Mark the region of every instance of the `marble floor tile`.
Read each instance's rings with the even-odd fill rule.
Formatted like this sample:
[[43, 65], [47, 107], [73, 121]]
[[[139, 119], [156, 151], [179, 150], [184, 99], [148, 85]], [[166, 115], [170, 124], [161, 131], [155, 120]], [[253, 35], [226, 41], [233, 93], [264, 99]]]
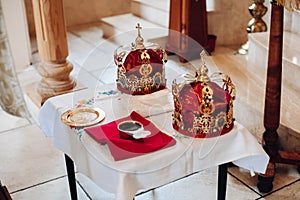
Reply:
[[77, 172], [76, 177], [77, 180], [84, 189], [88, 196], [93, 200], [115, 200], [115, 195], [111, 193], [109, 193], [105, 191], [101, 188], [98, 186], [87, 177], [84, 175], [80, 173], [78, 173]]
[[300, 195], [300, 178], [298, 181], [290, 185], [288, 185], [281, 189], [269, 195], [263, 197], [257, 200], [270, 200], [289, 199], [294, 200], [299, 199]]
[[104, 40], [103, 37], [103, 31], [101, 28], [101, 24], [87, 24], [79, 26], [69, 28], [68, 31], [69, 32], [79, 37], [83, 40], [89, 43], [94, 45], [98, 45], [98, 43]]
[[81, 71], [76, 75], [74, 75], [74, 77], [76, 80], [78, 82], [82, 84], [86, 87], [90, 88], [94, 88], [98, 85], [98, 81], [99, 82], [97, 78], [92, 75], [91, 74], [91, 73], [85, 71]]
[[112, 65], [108, 66], [108, 67], [104, 69], [98, 70], [91, 72], [94, 76], [97, 76], [97, 79], [101, 81], [103, 83], [108, 84], [112, 84], [116, 82], [117, 76], [117, 67], [115, 66], [111, 66]]
[[39, 75], [37, 71], [35, 66], [32, 65], [28, 67], [22, 71], [23, 72], [18, 73], [18, 77], [20, 85], [24, 88], [25, 86], [33, 83], [36, 82], [40, 81], [42, 77]]
[[0, 108], [0, 135], [4, 132], [13, 129], [15, 129], [26, 126], [30, 124], [30, 121], [24, 118], [17, 117], [9, 114], [4, 111]]
[[45, 137], [37, 125], [34, 124], [4, 132], [0, 134], [0, 159], [1, 163], [0, 168], [1, 180], [8, 188], [10, 192], [16, 191], [40, 183], [66, 174], [63, 154], [56, 149], [51, 145], [50, 140]]
[[70, 59], [69, 61], [73, 64], [73, 69], [70, 74], [70, 76], [74, 77], [74, 78], [78, 76], [80, 74], [85, 73], [88, 71], [80, 65], [74, 60]]
[[[208, 169], [196, 174], [190, 176], [186, 178], [169, 184], [154, 190], [154, 191], [143, 194], [137, 197], [136, 200], [152, 199], [159, 200], [167, 200], [165, 199], [179, 200], [186, 199], [184, 200], [207, 199], [217, 199], [217, 167]], [[229, 175], [228, 174], [227, 191], [227, 199], [234, 199], [253, 200], [259, 198], [260, 196]]]
[[[70, 199], [70, 195], [68, 186], [68, 182], [67, 177], [63, 177], [41, 184], [40, 184], [34, 187], [28, 188], [24, 190], [16, 192], [11, 195], [14, 200], [62, 200], [66, 200]], [[78, 199], [81, 200], [89, 200], [88, 196], [85, 193], [79, 185], [77, 183], [77, 191]]]
[[95, 46], [83, 40], [79, 37], [69, 32], [68, 32], [67, 36], [68, 38], [68, 42], [69, 54], [68, 59], [76, 61], [80, 66], [86, 59], [86, 58], [89, 54], [95, 47]]
[[[297, 170], [297, 167], [292, 165], [276, 164], [276, 172], [275, 177], [273, 183], [273, 188], [271, 192], [279, 189], [300, 179], [300, 176]], [[257, 179], [258, 179], [257, 175], [251, 177], [249, 171], [244, 170], [241, 168], [234, 166], [228, 169], [229, 173], [231, 174], [247, 185], [251, 188], [258, 193], [260, 193], [256, 185], [257, 185]], [[264, 192], [260, 194], [264, 195]]]
[[38, 124], [38, 117], [39, 109], [40, 109], [32, 100], [28, 95], [24, 95], [24, 99], [26, 103], [26, 105], [31, 116], [30, 121], [31, 119], [31, 124]]
[[[134, 198], [137, 200], [174, 200], [178, 200], [213, 199], [217, 199], [217, 167], [213, 167], [215, 168], [208, 169], [180, 180], [176, 181], [158, 188], [154, 190], [139, 194]], [[233, 199], [254, 200], [261, 197], [260, 195], [252, 191], [235, 178], [229, 175], [228, 174], [227, 193], [227, 199]], [[92, 182], [86, 177], [78, 172], [77, 179], [91, 198], [94, 200], [102, 199], [109, 200], [114, 200], [114, 195], [110, 193], [104, 191]]]
[[[97, 44], [96, 48], [101, 51], [107, 54], [107, 55], [111, 55], [113, 58], [113, 54], [115, 50], [119, 47], [119, 45], [115, 43], [108, 39], [106, 39], [101, 41]], [[125, 43], [121, 45], [126, 45]]]
[[108, 53], [103, 50], [98, 49], [100, 48], [95, 48], [91, 51], [82, 64], [82, 66], [85, 70], [90, 71], [98, 70], [101, 69], [105, 68], [110, 65], [114, 63], [114, 57], [113, 53], [115, 49], [112, 47], [108, 47], [106, 48], [111, 48], [111, 52], [109, 53]]

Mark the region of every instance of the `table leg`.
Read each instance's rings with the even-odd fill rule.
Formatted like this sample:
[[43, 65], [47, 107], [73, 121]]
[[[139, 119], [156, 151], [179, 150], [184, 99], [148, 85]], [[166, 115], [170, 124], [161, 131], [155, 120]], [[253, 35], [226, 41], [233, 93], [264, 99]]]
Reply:
[[71, 198], [73, 200], [77, 200], [77, 196], [76, 181], [75, 176], [74, 163], [72, 159], [67, 155], [65, 153], [65, 159], [67, 172], [69, 185], [70, 192]]
[[226, 199], [226, 195], [227, 179], [227, 171], [228, 165], [226, 162], [225, 164], [219, 165], [218, 170], [218, 195], [217, 199], [220, 200], [224, 200]]

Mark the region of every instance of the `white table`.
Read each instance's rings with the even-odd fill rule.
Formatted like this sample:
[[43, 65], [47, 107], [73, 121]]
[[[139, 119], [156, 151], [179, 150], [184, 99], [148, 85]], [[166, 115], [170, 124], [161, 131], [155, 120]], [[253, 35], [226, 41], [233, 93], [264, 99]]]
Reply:
[[[45, 102], [40, 111], [39, 118], [40, 126], [44, 134], [52, 139], [54, 146], [65, 153], [70, 185], [75, 191], [71, 199], [76, 199], [76, 193], [75, 180], [73, 162], [74, 161], [79, 172], [83, 173], [103, 189], [116, 195], [116, 199], [123, 200], [133, 199], [135, 195], [140, 191], [152, 189], [189, 175], [214, 166], [219, 166], [219, 199], [225, 199], [227, 163], [231, 162], [240, 167], [247, 169], [251, 172], [264, 173], [269, 160], [268, 156], [257, 141], [243, 126], [236, 122], [233, 130], [229, 133], [219, 137], [213, 138], [196, 139], [184, 136], [175, 131], [171, 126], [172, 104], [172, 98], [169, 90], [165, 90], [154, 94], [136, 97], [118, 93], [112, 96], [102, 95], [106, 91], [115, 90], [114, 85], [104, 85], [93, 91], [89, 90], [84, 90], [51, 98]], [[85, 103], [102, 109], [106, 112], [106, 117], [102, 124], [127, 116], [134, 110], [151, 120], [160, 130], [172, 136], [176, 139], [176, 145], [168, 148], [145, 155], [119, 161], [114, 161], [106, 145], [102, 145], [94, 141], [88, 134], [83, 131], [79, 131], [62, 123], [60, 118], [62, 113], [75, 105], [78, 101], [84, 99], [88, 99]], [[94, 94], [93, 99], [86, 95]], [[155, 103], [152, 106], [149, 102]]]

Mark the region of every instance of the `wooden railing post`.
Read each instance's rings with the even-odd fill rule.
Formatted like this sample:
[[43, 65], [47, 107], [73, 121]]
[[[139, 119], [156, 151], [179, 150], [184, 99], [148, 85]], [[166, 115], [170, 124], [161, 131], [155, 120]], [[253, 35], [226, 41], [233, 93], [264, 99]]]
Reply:
[[264, 116], [264, 123], [265, 131], [263, 134], [263, 147], [270, 157], [270, 160], [266, 171], [264, 174], [260, 174], [258, 178], [258, 189], [262, 192], [270, 192], [273, 187], [273, 182], [275, 175], [275, 167], [276, 163], [280, 163], [297, 165], [300, 172], [300, 153], [291, 151], [282, 151], [279, 142], [279, 136], [277, 130], [280, 124], [281, 95], [282, 73], [283, 49], [284, 12], [284, 8], [282, 5], [278, 4], [276, 0], [271, 0], [271, 17], [269, 41], [268, 60], [266, 83], [265, 103]]
[[68, 92], [74, 88], [76, 84], [75, 80], [70, 76], [70, 72], [72, 71], [73, 67], [72, 63], [68, 62], [66, 59], [68, 55], [68, 48], [63, 8], [63, 4], [62, 0], [33, 0], [33, 7], [35, 22], [37, 41], [39, 54], [42, 62], [37, 68], [39, 73], [42, 77], [42, 79], [39, 84], [37, 88], [38, 93], [41, 97], [41, 104], [50, 97], [58, 95], [64, 93]]

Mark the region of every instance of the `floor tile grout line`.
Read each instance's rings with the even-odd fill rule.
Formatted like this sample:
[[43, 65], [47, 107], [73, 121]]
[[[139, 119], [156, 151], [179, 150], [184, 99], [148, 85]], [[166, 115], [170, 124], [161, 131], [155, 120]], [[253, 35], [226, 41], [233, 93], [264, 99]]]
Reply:
[[76, 182], [77, 182], [79, 186], [90, 200], [92, 200], [92, 198], [84, 188], [79, 181], [80, 180], [76, 180]]
[[28, 124], [18, 127], [5, 130], [1, 131], [0, 130], [0, 135], [4, 133], [12, 131], [17, 130], [21, 128], [23, 128], [34, 125], [37, 123], [32, 123], [28, 122]]
[[227, 173], [243, 184], [245, 186], [255, 193], [260, 196], [259, 198], [263, 197], [262, 196], [261, 194], [256, 191], [251, 187], [248, 185], [243, 181], [236, 176], [229, 172], [227, 172]]
[[74, 35], [76, 37], [77, 37], [83, 41], [85, 41], [80, 35], [75, 32], [71, 30], [68, 30], [67, 32]]
[[[72, 31], [68, 31], [69, 33], [74, 35], [75, 36], [79, 38], [77, 39], [80, 39], [86, 43], [93, 46], [97, 48], [97, 47], [99, 43], [98, 41], [96, 44], [95, 44], [87, 40], [77, 33], [71, 30]], [[100, 37], [105, 40], [106, 39], [102, 37], [104, 36]], [[101, 44], [101, 41], [100, 42]]]
[[266, 197], [271, 195], [285, 188], [294, 184], [298, 182], [300, 182], [300, 179], [298, 179], [290, 183], [279, 188], [264, 195], [260, 195], [262, 196], [257, 199], [254, 200], [259, 200]]
[[50, 179], [46, 181], [41, 182], [27, 187], [20, 189], [19, 189], [15, 191], [10, 192], [10, 194], [12, 194], [26, 190], [37, 186], [43, 185], [43, 184], [51, 182], [56, 180], [61, 179], [67, 176], [68, 175], [63, 175], [52, 179]]

